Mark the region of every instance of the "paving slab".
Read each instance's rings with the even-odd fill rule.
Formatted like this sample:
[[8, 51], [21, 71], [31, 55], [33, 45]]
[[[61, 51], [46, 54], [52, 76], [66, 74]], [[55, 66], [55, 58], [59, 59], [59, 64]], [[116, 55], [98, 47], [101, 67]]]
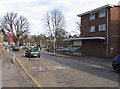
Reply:
[[12, 62], [9, 68], [9, 62], [10, 58], [9, 57], [9, 53], [6, 52], [6, 54], [5, 52], [3, 57], [2, 64], [2, 87], [28, 87], [27, 81], [24, 79], [24, 77], [20, 71], [19, 72], [18, 65], [16, 64], [12, 64]]

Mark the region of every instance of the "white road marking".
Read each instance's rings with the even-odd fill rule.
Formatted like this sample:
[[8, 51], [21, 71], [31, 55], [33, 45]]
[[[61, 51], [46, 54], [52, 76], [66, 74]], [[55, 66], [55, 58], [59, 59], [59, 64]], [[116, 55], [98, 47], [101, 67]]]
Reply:
[[55, 70], [63, 70], [69, 68], [71, 67], [69, 67], [57, 66], [45, 66], [47, 67], [42, 68], [44, 67], [33, 67], [31, 68], [35, 71], [41, 71], [39, 72], [43, 71], [52, 70], [50, 71]]
[[36, 67], [31, 68], [34, 70], [35, 68]]
[[52, 70], [49, 66], [45, 67], [49, 70]]
[[59, 71], [61, 68], [60, 66], [56, 66], [56, 67]]
[[40, 71], [44, 71], [44, 68], [40, 67], [39, 69]]
[[52, 66], [50, 67], [54, 70], [57, 70], [56, 66]]
[[34, 71], [39, 71], [35, 69]]
[[62, 69], [67, 69], [62, 66], [58, 66]]

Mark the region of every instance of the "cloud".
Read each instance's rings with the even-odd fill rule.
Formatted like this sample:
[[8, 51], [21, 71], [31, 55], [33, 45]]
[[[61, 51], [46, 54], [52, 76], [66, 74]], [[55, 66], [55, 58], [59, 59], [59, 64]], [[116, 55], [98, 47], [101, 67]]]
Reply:
[[83, 13], [87, 11], [91, 10], [104, 5], [107, 4], [118, 4], [118, 1], [120, 0], [82, 0], [84, 1], [78, 0], [2, 0], [0, 3], [0, 17], [1, 19], [3, 15], [4, 16], [7, 12], [15, 12], [19, 14], [17, 15], [22, 15], [26, 17], [30, 23], [31, 27], [30, 25], [31, 31], [30, 29], [32, 35], [33, 34], [44, 33], [46, 32], [43, 25], [43, 21], [40, 19], [43, 19], [45, 14], [46, 14], [47, 11], [54, 9], [60, 9], [63, 13], [65, 17], [66, 23], [66, 30], [70, 32], [74, 30], [74, 31], [76, 30], [76, 26], [75, 21], [79, 19], [79, 17], [77, 17], [78, 14]]

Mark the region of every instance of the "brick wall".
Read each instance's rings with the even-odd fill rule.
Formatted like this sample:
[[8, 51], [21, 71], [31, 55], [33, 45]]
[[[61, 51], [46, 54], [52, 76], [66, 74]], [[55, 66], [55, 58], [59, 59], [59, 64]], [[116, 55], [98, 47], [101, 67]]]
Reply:
[[[106, 31], [98, 31], [99, 27], [100, 24], [107, 23], [107, 19], [105, 18], [97, 18], [94, 20], [89, 20], [89, 14], [82, 16], [81, 19], [81, 36], [83, 37], [87, 36], [86, 37], [101, 36], [106, 36]], [[96, 31], [94, 32], [89, 32], [89, 27], [92, 25], [96, 26]], [[98, 13], [95, 14], [98, 15]], [[97, 17], [98, 17], [98, 16], [97, 15]]]
[[106, 50], [106, 45], [104, 44], [104, 40], [83, 40], [82, 43], [82, 55], [86, 55], [90, 56], [99, 57], [105, 58], [106, 56], [106, 52], [105, 48]]
[[110, 9], [110, 12], [109, 16], [110, 14], [109, 27], [109, 57], [112, 58], [116, 56], [118, 54], [120, 46], [119, 43], [119, 38], [118, 37], [120, 28], [119, 30], [119, 13], [118, 15], [120, 7], [115, 7]]
[[118, 41], [119, 48], [118, 52], [120, 55], [120, 6], [118, 10], [119, 11], [118, 14], [119, 18], [118, 22], [119, 26], [118, 24], [119, 28], [118, 27], [119, 31], [118, 29], [119, 33], [118, 31], [119, 39], [118, 37], [119, 43]]

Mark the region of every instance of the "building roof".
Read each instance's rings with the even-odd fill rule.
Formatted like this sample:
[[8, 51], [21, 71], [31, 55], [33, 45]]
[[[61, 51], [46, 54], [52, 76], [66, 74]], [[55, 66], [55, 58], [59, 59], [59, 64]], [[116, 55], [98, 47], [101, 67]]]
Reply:
[[79, 38], [67, 38], [63, 40], [66, 41], [71, 41], [84, 40], [91, 40], [95, 39], [100, 40], [105, 40], [105, 37], [81, 37]]
[[120, 5], [116, 5], [109, 4], [105, 5], [101, 7], [94, 9], [90, 11], [84, 12], [86, 13], [79, 14], [76, 16], [80, 17], [87, 14], [95, 12], [99, 10], [104, 9], [109, 7], [120, 6]]

